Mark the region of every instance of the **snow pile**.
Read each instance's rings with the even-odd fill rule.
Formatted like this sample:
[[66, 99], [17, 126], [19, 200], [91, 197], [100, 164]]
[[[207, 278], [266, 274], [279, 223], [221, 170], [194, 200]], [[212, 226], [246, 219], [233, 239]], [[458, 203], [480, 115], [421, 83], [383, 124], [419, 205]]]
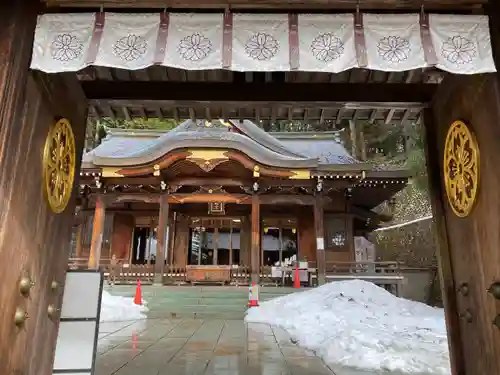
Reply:
[[411, 374], [426, 374], [447, 375], [451, 373], [444, 316], [444, 311], [424, 304], [399, 298], [371, 283], [359, 280], [331, 282], [318, 288], [277, 298], [262, 303], [260, 307], [249, 309], [245, 321], [250, 322], [265, 323], [285, 329], [300, 346], [312, 350], [328, 364], [377, 371], [394, 371]]
[[143, 319], [147, 318], [145, 314], [149, 309], [145, 306], [146, 303], [143, 299], [143, 305], [135, 305], [132, 298], [128, 297], [116, 296], [111, 295], [108, 291], [103, 291], [101, 305], [100, 322], [107, 322], [126, 321]]

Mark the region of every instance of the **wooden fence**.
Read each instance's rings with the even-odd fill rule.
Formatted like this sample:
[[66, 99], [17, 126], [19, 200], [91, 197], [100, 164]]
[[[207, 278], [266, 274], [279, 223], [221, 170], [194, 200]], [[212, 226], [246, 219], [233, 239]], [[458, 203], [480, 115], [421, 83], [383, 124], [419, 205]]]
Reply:
[[[373, 282], [379, 285], [387, 285], [400, 284], [402, 279], [401, 272], [401, 264], [397, 262], [368, 262], [326, 262], [326, 277], [329, 281], [350, 279], [357, 278]], [[144, 284], [152, 284], [154, 279], [154, 265], [129, 265], [125, 259], [118, 259], [115, 284], [134, 284], [139, 280]], [[179, 285], [186, 282], [186, 267], [182, 266], [166, 265], [164, 270], [163, 279], [163, 285]], [[251, 270], [249, 266], [243, 265], [231, 268], [231, 284], [236, 285], [248, 285], [251, 277]], [[277, 285], [282, 282], [273, 277], [271, 266], [260, 266], [260, 285]], [[74, 269], [87, 269], [88, 258], [69, 258], [69, 268]], [[109, 271], [110, 258], [102, 258], [100, 261], [100, 266], [108, 277]], [[312, 272], [311, 282], [314, 285], [317, 278], [316, 272]], [[309, 268], [314, 270], [315, 262], [309, 262]]]

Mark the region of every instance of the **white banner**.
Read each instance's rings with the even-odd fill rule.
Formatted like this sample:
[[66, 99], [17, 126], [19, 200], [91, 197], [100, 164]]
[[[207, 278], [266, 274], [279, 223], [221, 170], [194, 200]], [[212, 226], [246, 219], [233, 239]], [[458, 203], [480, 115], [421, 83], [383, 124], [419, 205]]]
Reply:
[[366, 45], [368, 64], [367, 68], [375, 70], [388, 71], [403, 71], [426, 67], [426, 63], [420, 33], [420, 28], [419, 15], [415, 14], [403, 15], [381, 15], [365, 14], [363, 17]]
[[472, 74], [493, 72], [494, 65], [492, 53], [488, 20], [488, 16], [440, 15], [430, 15], [429, 19], [431, 36], [438, 60], [436, 66], [441, 69], [452, 73], [461, 74]]
[[129, 70], [143, 69], [151, 65], [154, 59], [156, 47], [156, 42], [159, 30], [160, 18], [158, 14], [106, 14], [104, 27], [95, 63], [96, 66], [118, 67]]
[[354, 38], [354, 22], [353, 15], [349, 14], [337, 15], [305, 15], [299, 15], [298, 22], [298, 28], [300, 37], [299, 42], [299, 62], [300, 70], [305, 71], [332, 72], [341, 72], [358, 66]]
[[223, 14], [170, 14], [165, 58], [162, 65], [189, 70], [218, 69], [222, 68]]
[[239, 71], [285, 71], [290, 70], [289, 59], [289, 32], [288, 15], [284, 14], [269, 15], [241, 14], [234, 14], [233, 19], [232, 62], [232, 70]]
[[95, 18], [95, 14], [48, 14], [39, 17], [36, 29], [33, 50], [31, 68], [49, 73], [76, 71], [80, 70], [87, 66], [87, 55], [90, 45], [94, 28]]
[[454, 15], [429, 15], [429, 23], [421, 21], [419, 14], [393, 15], [364, 14], [355, 31], [355, 17], [351, 14], [296, 15], [280, 14], [185, 14], [164, 12], [152, 14], [122, 14], [114, 13], [82, 14], [47, 14], [39, 17], [35, 35], [31, 68], [51, 73], [80, 70], [91, 65], [133, 70], [146, 68], [155, 64], [189, 70], [219, 69], [223, 68], [239, 71], [313, 71], [337, 73], [356, 67], [387, 71], [403, 71], [431, 66], [456, 74], [469, 74], [495, 72], [489, 33], [488, 18], [484, 16]]

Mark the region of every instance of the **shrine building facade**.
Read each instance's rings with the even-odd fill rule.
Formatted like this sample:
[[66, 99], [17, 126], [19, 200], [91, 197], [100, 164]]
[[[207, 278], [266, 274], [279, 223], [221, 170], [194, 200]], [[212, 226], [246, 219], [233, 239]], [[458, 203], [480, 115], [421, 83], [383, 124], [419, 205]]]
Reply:
[[355, 262], [354, 238], [376, 229], [383, 220], [390, 220], [390, 215], [377, 214], [372, 210], [406, 186], [410, 174], [404, 170], [387, 170], [355, 160], [342, 145], [334, 133], [267, 133], [251, 121], [200, 121], [187, 120], [169, 132], [112, 130], [97, 148], [82, 156], [80, 208], [84, 220], [78, 229], [74, 257], [87, 260], [89, 266], [106, 265], [113, 254], [123, 264], [140, 264], [150, 266], [158, 281], [168, 280], [172, 273], [186, 282], [208, 281], [225, 282], [252, 280], [256, 281], [274, 265], [292, 264], [294, 259], [304, 262], [321, 284], [324, 280], [324, 274], [335, 262]]

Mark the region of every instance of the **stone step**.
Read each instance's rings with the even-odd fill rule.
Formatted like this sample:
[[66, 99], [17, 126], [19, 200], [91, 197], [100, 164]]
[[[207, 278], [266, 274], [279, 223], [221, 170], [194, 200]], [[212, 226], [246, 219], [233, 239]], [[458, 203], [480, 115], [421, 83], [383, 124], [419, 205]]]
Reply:
[[149, 319], [163, 319], [182, 318], [205, 319], [219, 319], [240, 320], [244, 319], [246, 314], [246, 310], [243, 312], [238, 312], [220, 311], [212, 312], [190, 311], [165, 311], [149, 312], [147, 315]]
[[175, 312], [182, 311], [191, 311], [195, 312], [198, 311], [202, 312], [205, 311], [209, 312], [216, 311], [239, 311], [239, 312], [247, 310], [247, 303], [243, 303], [238, 305], [194, 305], [180, 304], [172, 305], [164, 304], [160, 305], [152, 304], [148, 304], [148, 309], [151, 311], [171, 311]]

